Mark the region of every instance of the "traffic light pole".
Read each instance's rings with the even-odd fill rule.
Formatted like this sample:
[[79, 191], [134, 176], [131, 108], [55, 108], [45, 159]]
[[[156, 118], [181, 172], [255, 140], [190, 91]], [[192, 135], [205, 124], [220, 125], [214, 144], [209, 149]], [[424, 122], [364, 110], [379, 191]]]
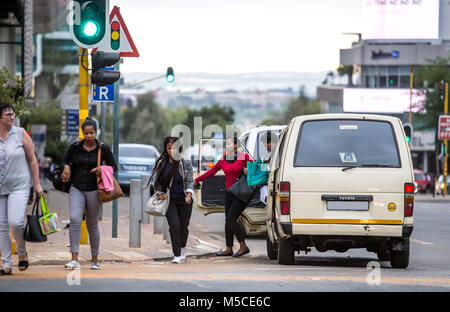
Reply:
[[[448, 159], [448, 140], [444, 140], [445, 151], [444, 158], [444, 180], [443, 178], [444, 186], [444, 197], [446, 196], [447, 192], [447, 175], [448, 163], [447, 165]], [[447, 115], [448, 113], [448, 83], [449, 82], [445, 81], [444, 86], [445, 90], [444, 107], [444, 114]]]
[[[120, 79], [114, 83], [114, 129], [113, 134], [114, 132], [113, 149], [114, 158], [118, 163], [119, 157], [119, 116], [120, 110], [119, 93], [119, 89]], [[112, 237], [117, 239], [118, 217], [118, 200], [114, 200], [112, 210]], [[119, 71], [120, 61], [114, 65], [114, 70]], [[118, 173], [117, 171], [113, 174], [118, 181]]]
[[[81, 126], [84, 121], [89, 115], [89, 105], [88, 101], [89, 95], [89, 74], [88, 69], [89, 67], [88, 54], [85, 49], [80, 47], [79, 50], [79, 139], [80, 141], [84, 139], [84, 136], [82, 131]], [[86, 227], [82, 226], [81, 229], [82, 233], [80, 243], [86, 245], [88, 244], [87, 236], [88, 238]], [[85, 225], [86, 220], [83, 216], [83, 225]]]

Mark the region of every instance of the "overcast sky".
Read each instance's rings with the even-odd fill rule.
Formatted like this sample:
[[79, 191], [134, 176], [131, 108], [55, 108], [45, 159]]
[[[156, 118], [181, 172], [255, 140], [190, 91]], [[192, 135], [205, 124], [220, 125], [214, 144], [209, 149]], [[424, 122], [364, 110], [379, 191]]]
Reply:
[[177, 73], [202, 72], [231, 74], [253, 72], [271, 72], [288, 71], [317, 72], [335, 70], [339, 64], [339, 48], [349, 48], [356, 36], [342, 35], [347, 32], [361, 32], [361, 0], [110, 0], [111, 9], [117, 5], [140, 54], [140, 58], [126, 58], [120, 70], [124, 72], [164, 72], [168, 66], [172, 66]]

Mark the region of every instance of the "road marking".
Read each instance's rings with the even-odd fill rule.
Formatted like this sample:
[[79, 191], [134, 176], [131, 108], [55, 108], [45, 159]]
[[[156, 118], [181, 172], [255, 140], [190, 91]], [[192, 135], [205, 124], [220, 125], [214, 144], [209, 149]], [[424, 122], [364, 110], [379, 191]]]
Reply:
[[415, 239], [411, 239], [411, 243], [412, 242], [424, 245], [434, 245], [434, 243], [428, 242], [423, 241]]

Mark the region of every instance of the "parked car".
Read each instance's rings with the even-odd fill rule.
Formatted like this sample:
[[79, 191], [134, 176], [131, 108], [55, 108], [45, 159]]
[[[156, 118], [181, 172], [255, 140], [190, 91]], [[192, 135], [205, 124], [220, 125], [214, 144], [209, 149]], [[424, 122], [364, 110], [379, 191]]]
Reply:
[[431, 182], [429, 177], [421, 170], [415, 169], [414, 172], [414, 176], [415, 182], [417, 186], [417, 191], [421, 193], [426, 193], [430, 186]]
[[119, 144], [119, 159], [118, 182], [125, 190], [129, 190], [130, 179], [140, 179], [143, 174], [151, 174], [156, 161], [160, 155], [158, 151], [153, 145], [135, 144]]
[[[435, 186], [436, 190], [436, 195], [442, 195], [444, 192], [444, 185], [445, 187], [443, 180], [444, 182], [444, 176], [442, 175], [440, 175]], [[447, 178], [447, 194], [450, 194], [450, 175], [448, 175]]]
[[412, 161], [401, 120], [395, 117], [363, 114], [322, 114], [295, 117], [282, 133], [271, 163], [271, 170], [268, 183], [269, 193], [266, 210], [267, 230], [267, 250], [269, 258], [277, 260], [279, 264], [289, 265], [295, 262], [295, 252], [309, 251], [312, 246], [321, 253], [330, 250], [345, 252], [352, 248], [365, 248], [370, 252], [375, 252], [381, 261], [389, 261], [394, 268], [406, 268], [409, 264], [410, 235], [413, 229], [414, 179]]
[[[202, 182], [200, 188], [195, 190], [194, 199], [196, 209], [206, 215], [213, 213], [224, 213], [224, 206], [225, 176], [221, 170], [213, 177]], [[247, 236], [265, 236], [267, 232], [265, 216], [265, 204], [260, 201], [260, 194], [258, 191], [238, 220], [238, 222]], [[252, 129], [243, 133], [239, 138], [239, 151], [250, 153], [251, 157], [256, 160], [262, 158], [267, 159], [267, 153], [262, 143], [259, 142], [261, 135], [269, 131], [278, 136], [285, 126], [265, 126]], [[209, 139], [203, 138], [198, 145], [198, 158], [194, 166], [199, 168], [195, 174], [197, 176], [201, 175], [215, 164], [224, 155], [225, 149], [225, 139]]]

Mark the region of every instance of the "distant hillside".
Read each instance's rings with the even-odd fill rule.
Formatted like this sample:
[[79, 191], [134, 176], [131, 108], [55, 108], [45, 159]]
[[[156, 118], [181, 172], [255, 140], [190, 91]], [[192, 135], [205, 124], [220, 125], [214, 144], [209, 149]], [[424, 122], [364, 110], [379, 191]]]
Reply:
[[[291, 88], [297, 93], [301, 85], [304, 85], [307, 96], [312, 97], [316, 97], [316, 88], [325, 79], [326, 73], [282, 72], [272, 72], [254, 73], [232, 74], [189, 73], [177, 73], [175, 68], [175, 81], [169, 84], [164, 79], [160, 79], [146, 83], [139, 87], [141, 89], [147, 89], [152, 90], [160, 88], [169, 90], [192, 91], [198, 89], [204, 89], [208, 91], [215, 91], [236, 90], [238, 91], [260, 89], [258, 90], [279, 89], [286, 89]], [[132, 84], [152, 78], [162, 74], [160, 73], [127, 73], [123, 75], [125, 85]]]

